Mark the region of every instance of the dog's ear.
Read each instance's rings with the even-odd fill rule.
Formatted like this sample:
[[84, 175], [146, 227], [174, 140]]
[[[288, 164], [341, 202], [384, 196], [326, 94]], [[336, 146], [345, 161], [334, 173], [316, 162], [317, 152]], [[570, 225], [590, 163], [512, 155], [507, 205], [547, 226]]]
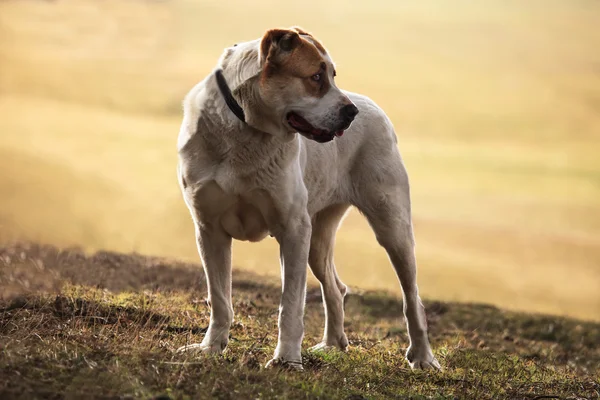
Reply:
[[311, 42], [316, 46], [318, 50], [324, 53], [326, 53], [327, 52], [323, 45], [309, 32], [306, 31], [302, 28], [298, 26], [294, 26], [290, 28], [290, 29], [296, 32], [300, 35], [307, 37], [309, 37]]
[[294, 26], [289, 29], [295, 31], [299, 34], [302, 35], [311, 36], [311, 37], [314, 36], [310, 33], [306, 31], [302, 28], [298, 26]]
[[288, 29], [272, 29], [267, 31], [261, 40], [259, 57], [261, 61], [261, 66], [268, 62], [275, 63], [279, 60], [280, 56], [293, 50], [302, 42], [297, 31]]

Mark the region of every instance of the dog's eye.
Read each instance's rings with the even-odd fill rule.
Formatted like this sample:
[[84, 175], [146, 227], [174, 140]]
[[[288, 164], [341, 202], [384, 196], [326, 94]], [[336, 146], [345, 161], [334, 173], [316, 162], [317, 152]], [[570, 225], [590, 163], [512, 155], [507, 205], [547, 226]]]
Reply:
[[321, 79], [321, 74], [316, 74], [312, 76], [311, 79], [317, 82], [319, 82]]

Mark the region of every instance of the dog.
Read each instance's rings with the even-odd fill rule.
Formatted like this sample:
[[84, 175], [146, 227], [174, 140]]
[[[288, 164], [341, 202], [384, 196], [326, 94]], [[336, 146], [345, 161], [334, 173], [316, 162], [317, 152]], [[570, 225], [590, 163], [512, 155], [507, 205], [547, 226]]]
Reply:
[[184, 99], [184, 114], [178, 140], [178, 178], [183, 197], [193, 219], [198, 250], [206, 274], [211, 315], [207, 331], [201, 343], [181, 347], [180, 351], [198, 349], [210, 353], [220, 353], [225, 349], [234, 315], [231, 297], [231, 239], [257, 242], [271, 234], [280, 246], [282, 290], [278, 321], [278, 341], [273, 358], [266, 365], [285, 365], [302, 370], [301, 343], [303, 338], [307, 264], [321, 284], [326, 316], [323, 340], [315, 349], [333, 348], [346, 349], [348, 342], [344, 329], [344, 298], [348, 290], [337, 275], [333, 253], [336, 232], [349, 208], [354, 205], [367, 219], [380, 245], [385, 249], [401, 283], [404, 301], [404, 312], [410, 341], [406, 357], [412, 369], [441, 368], [430, 348], [425, 311], [418, 294], [408, 176], [398, 149], [394, 128], [385, 113], [368, 97], [338, 89], [335, 83], [336, 68], [326, 49], [314, 36], [298, 27], [268, 30], [261, 39], [238, 44], [226, 49], [213, 72], [191, 90]]

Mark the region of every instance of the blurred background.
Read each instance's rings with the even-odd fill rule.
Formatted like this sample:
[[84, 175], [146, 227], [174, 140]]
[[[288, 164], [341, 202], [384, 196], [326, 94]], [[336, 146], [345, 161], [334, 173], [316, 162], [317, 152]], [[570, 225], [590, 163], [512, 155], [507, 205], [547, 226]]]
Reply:
[[[176, 180], [176, 142], [181, 116], [181, 101], [189, 89], [213, 69], [224, 47], [260, 37], [269, 28], [299, 25], [321, 39], [337, 64], [339, 87], [369, 95], [388, 113], [397, 130], [399, 145], [411, 177], [421, 296], [432, 299], [484, 302], [511, 309], [553, 313], [600, 321], [600, 2], [583, 0], [397, 1], [289, 1], [106, 0], [0, 1], [0, 241], [24, 239], [57, 245], [142, 253], [198, 261], [191, 219], [181, 197]], [[336, 262], [343, 281], [352, 286], [388, 289], [400, 295], [399, 285], [384, 253], [360, 215], [354, 211], [346, 220], [336, 240]], [[279, 274], [276, 241], [266, 240], [259, 244], [235, 243], [234, 266], [266, 274]]]

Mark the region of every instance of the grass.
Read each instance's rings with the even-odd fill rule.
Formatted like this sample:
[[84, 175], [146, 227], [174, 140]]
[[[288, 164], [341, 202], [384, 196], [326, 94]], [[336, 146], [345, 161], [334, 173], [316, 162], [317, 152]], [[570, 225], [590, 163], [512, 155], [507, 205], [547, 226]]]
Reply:
[[[224, 46], [257, 37], [269, 27], [299, 24], [324, 41], [337, 64], [339, 87], [369, 95], [383, 107], [396, 126], [400, 148], [411, 176], [421, 293], [438, 300], [491, 303], [513, 310], [543, 312], [599, 321], [600, 310], [600, 159], [596, 153], [600, 145], [600, 63], [599, 4], [583, 0], [456, 2], [425, 1], [401, 2], [377, 0], [349, 5], [341, 0], [282, 4], [273, 0], [250, 5], [242, 1], [224, 3], [177, 0], [158, 2], [109, 0], [99, 3], [91, 0], [50, 2], [0, 1], [0, 241], [24, 239], [64, 246], [79, 245], [89, 250], [107, 249], [197, 260], [192, 224], [175, 182], [176, 137], [181, 116], [180, 102], [187, 90], [212, 70]], [[362, 218], [353, 212], [338, 235], [336, 257], [343, 280], [351, 285], [399, 292], [393, 270]], [[259, 245], [235, 244], [235, 265], [261, 273], [278, 274], [276, 244], [267, 240]]]
[[[305, 372], [262, 368], [273, 352], [277, 336], [276, 324], [280, 287], [274, 279], [238, 270], [234, 271], [234, 299], [235, 319], [228, 348], [222, 357], [175, 353], [178, 346], [201, 340], [209, 319], [204, 277], [200, 266], [159, 258], [104, 252], [87, 255], [77, 248], [60, 251], [51, 246], [17, 243], [0, 249], [0, 398], [150, 398], [161, 395], [165, 398], [342, 398], [346, 399], [381, 398], [469, 398], [486, 399], [509, 398], [597, 398], [600, 394], [600, 324], [552, 316], [510, 312], [486, 305], [426, 301], [433, 350], [445, 369], [441, 372], [411, 371], [403, 357], [407, 343], [401, 300], [387, 292], [354, 290], [347, 298], [345, 328], [351, 343], [348, 352], [303, 352]], [[319, 341], [324, 318], [319, 289], [310, 285], [307, 296], [305, 349]]]

